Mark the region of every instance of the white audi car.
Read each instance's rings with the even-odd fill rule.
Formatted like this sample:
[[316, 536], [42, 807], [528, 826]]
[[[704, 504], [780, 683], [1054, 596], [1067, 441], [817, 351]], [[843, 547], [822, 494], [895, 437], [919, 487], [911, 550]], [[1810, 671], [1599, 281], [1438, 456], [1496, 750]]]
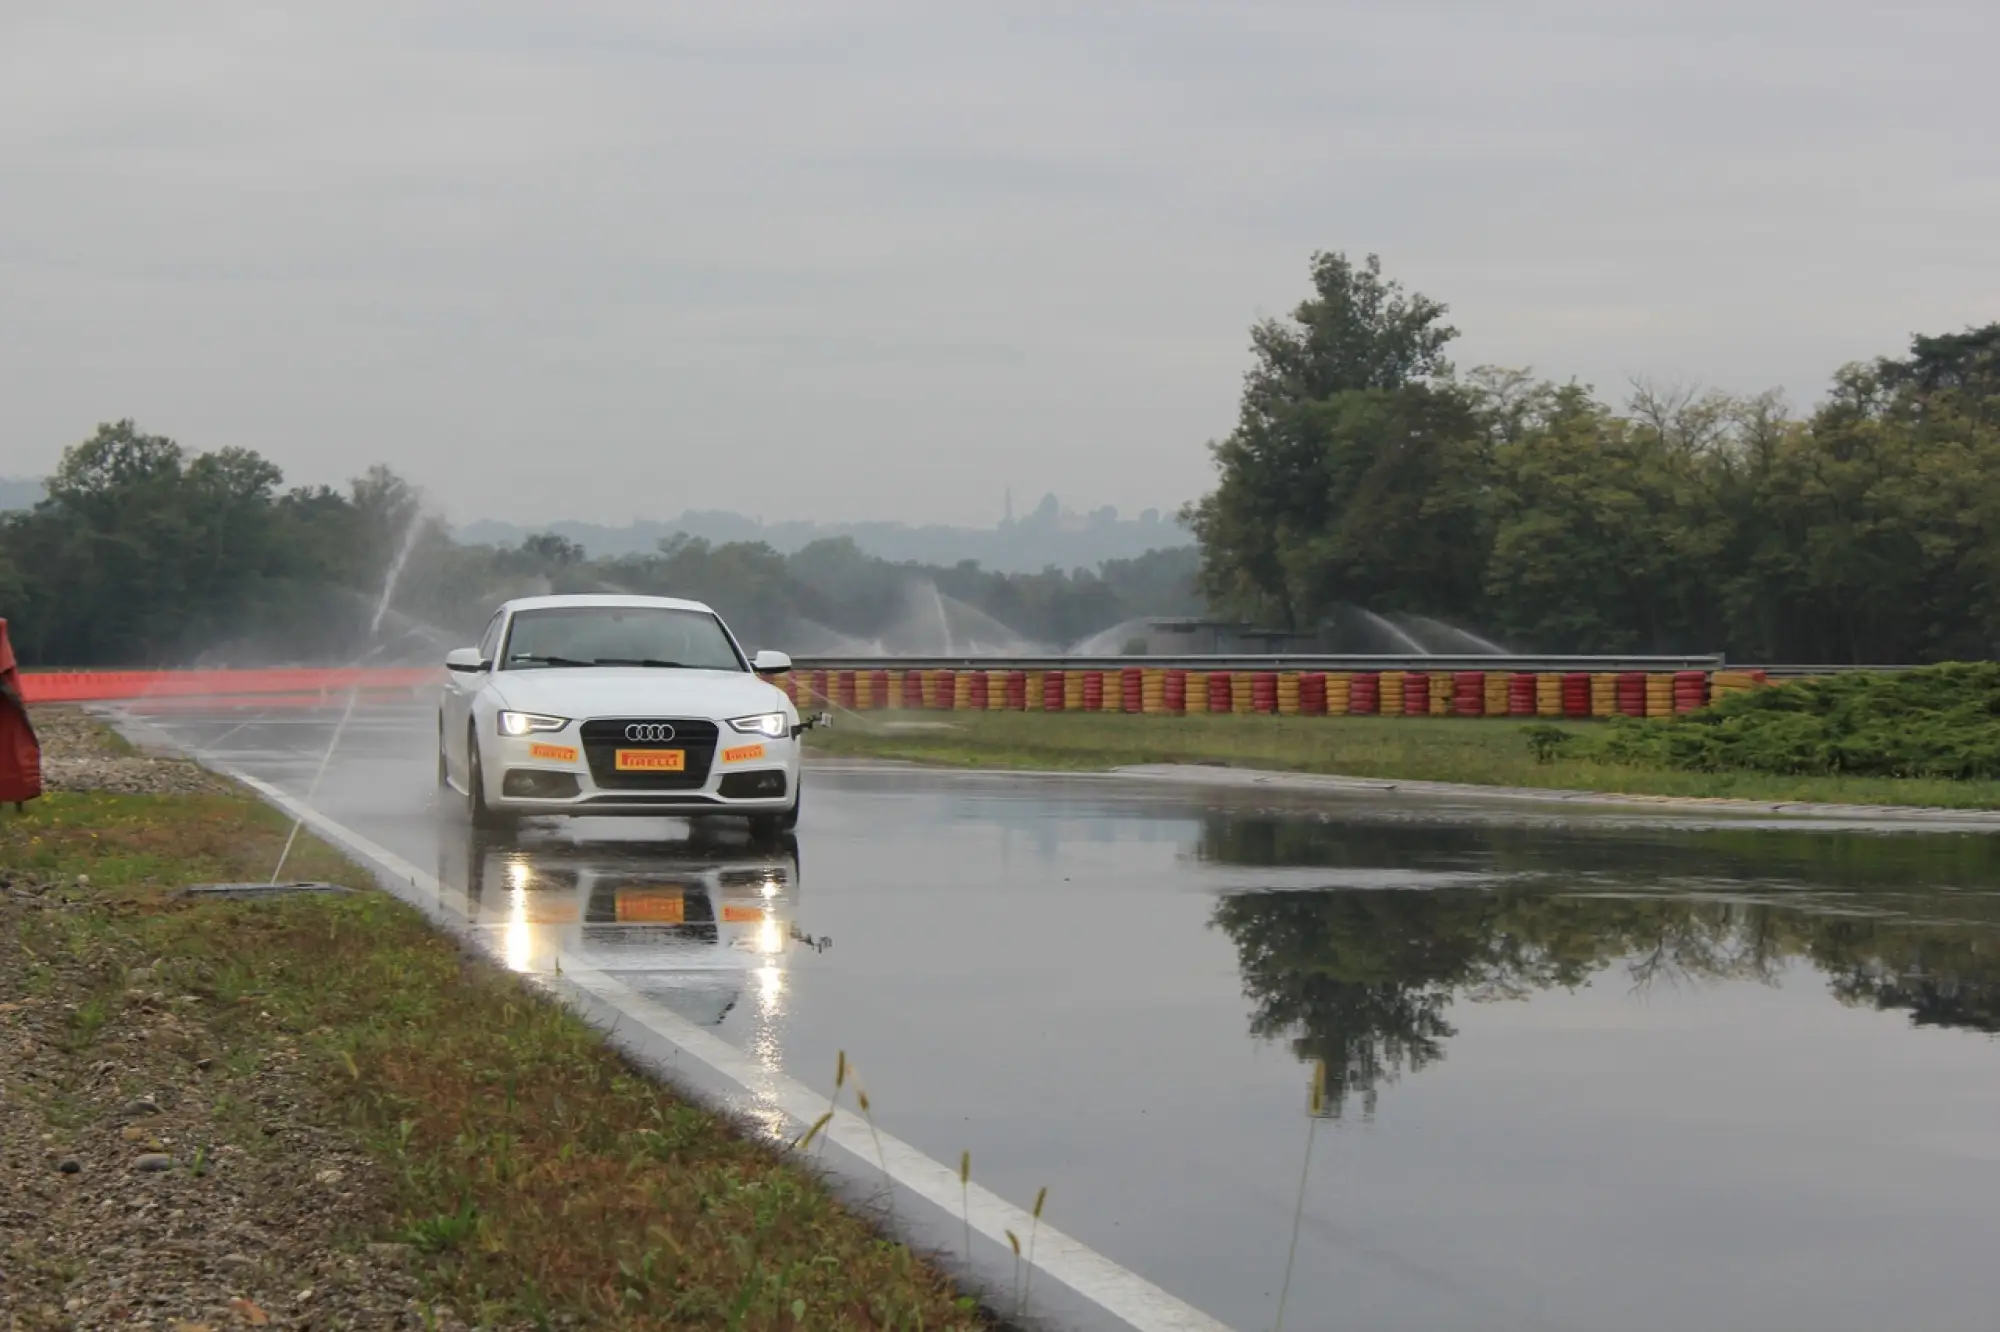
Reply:
[[762, 651], [750, 660], [714, 610], [698, 602], [648, 596], [566, 595], [510, 600], [493, 615], [477, 647], [452, 651], [439, 714], [438, 784], [461, 797], [474, 824], [493, 829], [524, 815], [748, 816], [760, 837], [794, 827], [798, 814], [801, 722], [789, 697], [766, 678], [792, 669], [786, 654]]

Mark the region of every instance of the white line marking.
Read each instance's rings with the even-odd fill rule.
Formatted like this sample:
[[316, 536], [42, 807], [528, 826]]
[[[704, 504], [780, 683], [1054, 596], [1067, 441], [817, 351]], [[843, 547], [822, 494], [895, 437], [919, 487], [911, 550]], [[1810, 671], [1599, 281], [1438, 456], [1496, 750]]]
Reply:
[[[1141, 1332], [1231, 1332], [1227, 1326], [975, 1183], [963, 1197], [973, 1230], [1005, 1246], [1007, 1230], [1023, 1238], [1036, 1232], [1035, 1267]], [[828, 1108], [828, 1096], [775, 1071], [595, 968], [566, 966], [561, 974], [615, 1010], [625, 1014], [796, 1122], [801, 1128], [816, 1121]], [[306, 824], [327, 841], [443, 901], [443, 886], [431, 874], [278, 788], [230, 764], [202, 754], [205, 762]], [[890, 1178], [953, 1215], [961, 1210], [962, 1192], [958, 1172], [888, 1133], [879, 1134], [880, 1152]], [[864, 1161], [876, 1158], [876, 1137], [863, 1117], [841, 1108], [822, 1133]]]

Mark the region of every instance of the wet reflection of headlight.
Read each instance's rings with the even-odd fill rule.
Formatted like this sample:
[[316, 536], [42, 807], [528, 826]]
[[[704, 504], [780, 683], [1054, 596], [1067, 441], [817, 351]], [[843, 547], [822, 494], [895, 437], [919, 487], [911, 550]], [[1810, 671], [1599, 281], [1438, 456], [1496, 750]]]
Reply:
[[760, 888], [761, 895], [767, 899], [776, 896], [779, 891], [779, 884], [774, 880], [767, 880]]
[[507, 866], [507, 874], [509, 886], [516, 891], [524, 891], [531, 885], [532, 873], [528, 863], [522, 859], [512, 859]]
[[778, 923], [767, 916], [758, 926], [756, 941], [757, 952], [765, 954], [775, 954], [783, 951], [784, 935]]
[[[504, 936], [504, 950], [506, 965], [513, 971], [528, 971], [532, 962], [532, 938], [527, 909], [527, 897], [524, 889], [517, 885], [510, 894], [509, 914]], [[517, 865], [512, 868], [521, 870], [525, 877], [525, 866]]]

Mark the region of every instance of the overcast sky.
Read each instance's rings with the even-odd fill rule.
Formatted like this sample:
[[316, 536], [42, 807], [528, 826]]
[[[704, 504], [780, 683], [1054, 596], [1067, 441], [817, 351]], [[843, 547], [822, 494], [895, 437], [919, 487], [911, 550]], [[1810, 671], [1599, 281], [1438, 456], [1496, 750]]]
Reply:
[[327, 0], [307, 4], [9, 0], [0, 12], [0, 475], [40, 474], [99, 421], [127, 416], [192, 448], [257, 447], [299, 481], [337, 481], [380, 459], [425, 485], [456, 518], [625, 520], [714, 506], [766, 516], [991, 523], [1010, 485], [1021, 508], [1052, 488], [1074, 506], [1175, 507], [1208, 484], [1206, 442], [1230, 428], [1252, 320], [1296, 304], [1313, 249], [1380, 252], [1391, 275], [1451, 304], [1458, 363], [1519, 365], [1619, 394], [1633, 375], [1815, 399], [1835, 365], [2000, 315], [2000, 5], [1852, 0], [1402, 3], [842, 3]]

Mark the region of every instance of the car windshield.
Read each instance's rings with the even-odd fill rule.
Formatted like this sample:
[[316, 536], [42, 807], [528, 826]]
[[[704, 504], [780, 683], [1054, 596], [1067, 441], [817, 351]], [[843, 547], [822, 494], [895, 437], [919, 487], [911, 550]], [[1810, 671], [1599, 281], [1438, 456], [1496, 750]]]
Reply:
[[500, 669], [612, 665], [738, 671], [748, 669], [717, 617], [708, 612], [658, 607], [610, 606], [578, 606], [522, 610], [512, 617]]

